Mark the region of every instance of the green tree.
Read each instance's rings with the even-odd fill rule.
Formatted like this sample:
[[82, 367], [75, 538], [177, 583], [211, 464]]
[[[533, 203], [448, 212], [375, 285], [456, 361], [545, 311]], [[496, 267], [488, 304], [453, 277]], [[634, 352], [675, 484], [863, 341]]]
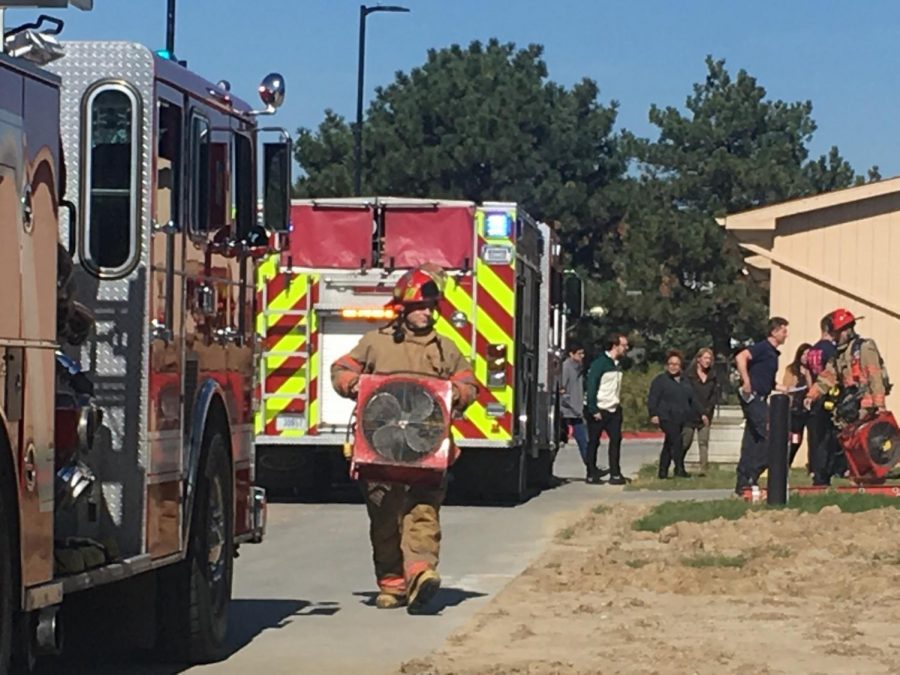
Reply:
[[684, 108], [651, 106], [648, 118], [659, 129], [656, 140], [628, 138], [629, 148], [639, 163], [640, 180], [635, 181], [626, 223], [624, 291], [609, 300], [611, 321], [630, 322], [641, 329], [654, 355], [671, 346], [692, 350], [710, 341], [719, 353], [728, 352], [730, 339], [759, 338], [766, 311], [766, 293], [745, 270], [739, 250], [714, 218], [784, 200], [851, 185], [860, 180], [835, 147], [827, 155], [810, 162], [808, 145], [816, 128], [810, 101], [789, 103], [768, 99], [764, 88], [743, 69], [733, 78], [722, 61], [707, 57], [705, 81], [695, 84]]
[[[425, 64], [406, 73], [398, 73], [391, 84], [378, 90], [365, 116], [363, 140], [363, 193], [471, 199], [476, 201], [505, 200], [521, 203], [531, 215], [556, 225], [576, 264], [608, 282], [618, 244], [618, 226], [622, 210], [619, 190], [626, 168], [615, 126], [617, 103], [601, 104], [598, 85], [586, 78], [568, 89], [549, 80], [540, 45], [531, 45], [524, 49], [492, 40], [487, 43], [473, 42], [466, 49], [457, 45], [428, 52]], [[352, 171], [352, 126], [329, 110], [316, 131], [300, 129], [295, 155], [306, 175], [296, 181], [296, 196], [343, 196], [350, 195]]]

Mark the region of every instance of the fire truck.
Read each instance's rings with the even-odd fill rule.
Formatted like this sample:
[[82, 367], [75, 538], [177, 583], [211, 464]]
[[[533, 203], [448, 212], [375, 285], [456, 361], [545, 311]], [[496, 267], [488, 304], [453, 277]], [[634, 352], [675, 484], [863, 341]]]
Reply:
[[[265, 527], [266, 491], [254, 486], [253, 399], [255, 351], [253, 302], [256, 265], [269, 251], [268, 234], [257, 219], [257, 173], [264, 173], [264, 224], [284, 231], [289, 216], [290, 138], [262, 143], [257, 115], [274, 113], [284, 96], [281, 76], [269, 75], [259, 88], [266, 109], [258, 111], [232, 95], [226, 82], [211, 83], [170, 58], [128, 42], [59, 42], [62, 21], [42, 15], [37, 22], [5, 29], [0, 64], [0, 283], [3, 289], [0, 338], [0, 673], [14, 660], [29, 667], [37, 655], [60, 651], [62, 618], [79, 597], [116, 582], [115, 588], [141, 583], [133, 612], [114, 612], [121, 622], [133, 615], [151, 619], [156, 645], [179, 660], [211, 661], [223, 653], [234, 558], [240, 543], [261, 541]], [[66, 6], [64, 0], [38, 0], [33, 6]], [[90, 9], [90, 0], [72, 0], [72, 5]]]
[[257, 329], [263, 352], [260, 361], [260, 405], [255, 424], [258, 480], [272, 492], [326, 490], [337, 472], [344, 474], [339, 450], [350, 437], [354, 402], [338, 397], [330, 384], [329, 365], [352, 348], [364, 333], [393, 321], [395, 315], [386, 307], [395, 281], [409, 268], [428, 262], [442, 266], [450, 277], [435, 329], [452, 340], [473, 365], [481, 387], [478, 399], [453, 426], [453, 435], [463, 455], [451, 471], [451, 492], [476, 498], [519, 500], [532, 487], [548, 481], [559, 442], [559, 379], [566, 322], [560, 249], [555, 232], [513, 203], [477, 203], [465, 201], [378, 197], [292, 200], [290, 241], [279, 254], [270, 256], [259, 268]]

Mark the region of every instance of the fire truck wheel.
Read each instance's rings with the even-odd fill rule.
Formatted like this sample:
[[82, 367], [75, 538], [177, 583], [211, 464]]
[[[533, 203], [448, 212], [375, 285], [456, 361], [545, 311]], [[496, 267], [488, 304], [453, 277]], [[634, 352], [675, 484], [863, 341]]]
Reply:
[[158, 646], [177, 659], [198, 663], [219, 660], [225, 656], [228, 608], [231, 598], [234, 555], [231, 472], [225, 436], [217, 428], [205, 438], [203, 463], [197, 484], [187, 558], [158, 579], [161, 602], [158, 618]]
[[10, 533], [11, 528], [7, 510], [7, 505], [0, 494], [0, 673], [8, 672], [10, 663], [14, 612], [13, 585], [13, 560]]

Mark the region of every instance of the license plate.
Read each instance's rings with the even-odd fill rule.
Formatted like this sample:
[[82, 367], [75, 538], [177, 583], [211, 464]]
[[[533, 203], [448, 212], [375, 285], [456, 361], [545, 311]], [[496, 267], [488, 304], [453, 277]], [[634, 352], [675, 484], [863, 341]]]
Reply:
[[294, 431], [304, 430], [306, 426], [305, 416], [300, 414], [284, 414], [276, 416], [276, 430], [280, 432], [289, 430]]

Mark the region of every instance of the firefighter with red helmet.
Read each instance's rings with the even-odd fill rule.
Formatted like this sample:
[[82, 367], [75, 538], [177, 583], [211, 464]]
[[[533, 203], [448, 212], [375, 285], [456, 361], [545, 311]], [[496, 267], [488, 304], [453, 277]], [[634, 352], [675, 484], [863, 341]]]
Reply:
[[[351, 398], [356, 396], [360, 374], [411, 373], [448, 379], [452, 382], [454, 413], [460, 413], [476, 399], [477, 383], [471, 367], [452, 341], [436, 333], [434, 327], [434, 313], [443, 293], [445, 275], [438, 266], [423, 265], [405, 273], [396, 283], [390, 305], [398, 315], [391, 325], [366, 333], [350, 353], [338, 359], [331, 367], [332, 384], [339, 395]], [[410, 613], [415, 613], [424, 607], [441, 586], [437, 569], [441, 536], [439, 511], [446, 489], [409, 485], [368, 482], [364, 485], [376, 577], [379, 588], [375, 606], [385, 609], [407, 606]]]
[[890, 385], [882, 358], [874, 341], [860, 336], [856, 332], [856, 317], [847, 309], [838, 309], [831, 313], [831, 333], [837, 345], [837, 353], [820, 374], [808, 395], [807, 406], [822, 396], [828, 395], [834, 398], [835, 421], [840, 427], [865, 420], [886, 409], [885, 399], [890, 390]]

